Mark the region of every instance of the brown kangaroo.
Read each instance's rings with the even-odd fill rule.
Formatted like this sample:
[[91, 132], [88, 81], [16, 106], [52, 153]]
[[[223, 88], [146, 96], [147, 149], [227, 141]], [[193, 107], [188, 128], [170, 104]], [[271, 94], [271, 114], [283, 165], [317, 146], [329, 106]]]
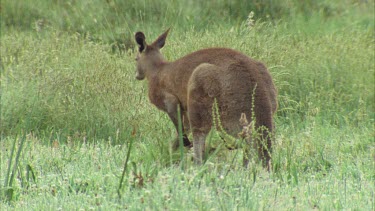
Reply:
[[[178, 106], [183, 122], [183, 134], [184, 146], [192, 146], [186, 134], [191, 130], [193, 136], [194, 160], [196, 164], [201, 164], [203, 160], [205, 147], [205, 139], [212, 127], [212, 108], [215, 98], [218, 105], [221, 123], [227, 133], [235, 136], [243, 129], [239, 123], [242, 112], [248, 117], [256, 117], [249, 121], [255, 121], [255, 128], [260, 134], [254, 144], [257, 149], [259, 157], [263, 162], [264, 166], [269, 167], [271, 158], [272, 136], [274, 129], [273, 116], [277, 108], [277, 92], [269, 72], [261, 62], [256, 61], [237, 51], [226, 48], [210, 48], [197, 51], [187, 55], [173, 62], [166, 61], [159, 50], [164, 46], [169, 29], [148, 46], [145, 36], [142, 32], [135, 33], [135, 39], [140, 48], [136, 58], [137, 64], [137, 72], [136, 79], [140, 80], [147, 79], [149, 88], [149, 100], [157, 107], [167, 113], [177, 129], [178, 125]], [[248, 159], [244, 158], [244, 165], [248, 164]], [[178, 146], [178, 138], [176, 142]]]

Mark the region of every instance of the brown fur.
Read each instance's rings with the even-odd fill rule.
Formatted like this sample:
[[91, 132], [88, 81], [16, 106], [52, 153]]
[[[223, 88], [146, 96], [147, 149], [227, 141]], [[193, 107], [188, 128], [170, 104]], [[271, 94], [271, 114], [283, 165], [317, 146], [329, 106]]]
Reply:
[[[146, 44], [145, 37], [142, 32], [137, 32], [135, 37], [139, 47], [139, 52], [137, 56], [137, 80], [146, 78], [149, 84], [149, 97], [151, 102], [160, 109], [167, 113], [177, 129], [178, 125], [177, 108], [180, 105], [181, 113], [184, 124], [184, 146], [191, 146], [186, 134], [190, 129], [193, 135], [194, 158], [196, 163], [202, 163], [205, 146], [205, 139], [212, 126], [212, 107], [215, 99], [217, 100], [220, 114], [220, 120], [226, 132], [235, 136], [242, 130], [239, 120], [243, 112], [248, 117], [256, 116], [255, 128], [259, 130], [261, 137], [255, 143], [259, 156], [263, 160], [263, 164], [268, 166], [271, 158], [270, 154], [272, 145], [271, 136], [274, 129], [273, 116], [277, 109], [277, 92], [270, 74], [264, 65], [235, 50], [224, 48], [210, 48], [197, 51], [187, 55], [173, 62], [167, 62], [159, 51], [164, 45], [169, 30], [164, 33], [150, 45]], [[254, 98], [254, 111], [251, 109]], [[266, 144], [261, 144], [264, 139]]]

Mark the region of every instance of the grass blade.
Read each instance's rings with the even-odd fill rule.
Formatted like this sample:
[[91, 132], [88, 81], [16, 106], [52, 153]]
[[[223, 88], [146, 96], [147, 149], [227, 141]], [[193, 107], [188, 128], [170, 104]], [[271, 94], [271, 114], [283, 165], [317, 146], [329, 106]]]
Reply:
[[15, 140], [14, 140], [11, 152], [11, 154], [9, 158], [8, 164], [8, 168], [4, 184], [4, 188], [7, 188], [8, 186], [9, 177], [11, 169], [12, 162], [14, 153], [17, 140], [17, 136], [16, 134]]
[[[11, 155], [9, 159], [8, 167], [8, 171], [6, 176], [5, 185], [5, 189], [6, 193], [5, 194], [8, 202], [12, 200], [14, 190], [11, 188], [12, 186], [18, 165], [20, 157], [24, 143], [26, 139], [26, 135], [24, 134], [21, 140], [20, 146], [19, 146], [16, 157], [15, 158], [15, 164], [13, 165], [13, 169], [12, 171], [10, 170], [11, 168], [12, 159], [14, 155], [15, 148], [17, 140], [17, 137], [15, 140], [13, 144]], [[9, 177], [10, 174], [10, 179]]]
[[131, 138], [128, 144], [128, 150], [124, 166], [122, 174], [120, 181], [119, 187], [118, 190], [118, 196], [120, 200], [121, 198], [121, 190], [124, 178], [128, 164], [129, 159], [131, 150], [132, 150], [133, 140], [133, 138]]
[[26, 177], [28, 184], [28, 185], [30, 184], [30, 180], [31, 180], [35, 183], [36, 183], [36, 179], [34, 171], [30, 164], [27, 164], [26, 169], [27, 170]]
[[16, 170], [18, 166], [19, 160], [23, 146], [24, 143], [26, 139], [26, 135], [24, 134], [21, 140], [21, 142], [18, 150], [17, 153], [15, 160], [15, 163], [13, 167], [13, 172], [12, 170], [11, 176], [9, 182], [9, 186], [12, 186], [13, 181], [15, 176]]
[[178, 125], [178, 138], [180, 143], [179, 144], [181, 159], [181, 166], [180, 164], [181, 169], [184, 169], [184, 159], [183, 161], [184, 155], [184, 151], [183, 146], [184, 146], [183, 142], [182, 125], [181, 114], [180, 107], [178, 104], [177, 109]]

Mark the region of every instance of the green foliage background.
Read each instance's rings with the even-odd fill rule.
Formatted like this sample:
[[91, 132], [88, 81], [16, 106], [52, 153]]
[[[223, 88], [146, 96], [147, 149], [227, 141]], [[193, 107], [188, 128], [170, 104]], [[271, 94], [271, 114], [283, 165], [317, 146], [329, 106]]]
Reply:
[[[254, 209], [291, 208], [309, 209], [316, 208], [339, 209], [374, 208], [373, 182], [375, 178], [374, 165], [374, 28], [374, 1], [350, 0], [310, 0], [306, 1], [290, 0], [243, 1], [235, 0], [206, 1], [186, 0], [179, 1], [119, 0], [65, 1], [29, 0], [19, 1], [1, 0], [0, 62], [1, 98], [1, 170], [6, 168], [10, 147], [17, 137], [27, 133], [29, 142], [21, 159], [19, 170], [20, 183], [15, 185], [16, 198], [10, 206], [22, 208], [22, 200], [33, 201], [33, 209], [49, 207], [41, 201], [54, 197], [44, 192], [58, 191], [57, 198], [76, 201], [63, 205], [55, 201], [49, 208], [123, 208], [124, 201], [116, 202], [112, 200], [116, 188], [118, 171], [125, 157], [126, 145], [131, 140], [136, 141], [131, 160], [138, 169], [128, 171], [129, 184], [126, 188], [128, 208], [146, 209], [153, 207], [146, 203], [132, 203], [130, 199], [152, 201], [154, 194], [164, 196], [154, 198], [157, 207], [169, 209], [229, 209], [250, 207]], [[170, 26], [171, 33], [162, 52], [168, 60], [173, 60], [201, 48], [219, 46], [233, 48], [267, 64], [279, 91], [279, 110], [275, 117], [277, 129], [273, 158], [274, 168], [272, 173], [265, 173], [257, 164], [248, 170], [241, 170], [239, 161], [229, 166], [230, 161], [238, 155], [234, 152], [222, 152], [209, 158], [208, 164], [202, 167], [187, 165], [189, 170], [182, 172], [174, 166], [176, 162], [190, 162], [188, 154], [183, 160], [170, 150], [170, 142], [175, 136], [173, 127], [166, 115], [152, 106], [147, 99], [147, 84], [135, 80], [135, 45], [132, 37], [136, 31], [144, 31], [149, 43]], [[24, 184], [23, 173], [27, 164], [37, 170], [38, 180], [35, 192]], [[82, 184], [88, 188], [84, 193], [85, 197], [101, 195], [99, 206], [95, 200], [82, 204]], [[253, 189], [252, 193], [241, 192], [239, 199], [231, 196], [237, 195], [237, 186]], [[227, 192], [205, 199], [203, 192], [219, 191]], [[138, 171], [143, 172], [146, 185], [136, 188], [139, 183]], [[179, 203], [184, 194], [197, 203]], [[306, 194], [297, 202], [291, 196], [298, 192]], [[93, 160], [105, 169], [98, 171], [94, 165], [86, 165]], [[239, 173], [228, 174], [224, 179], [218, 176], [231, 169]], [[62, 178], [56, 183], [48, 178], [55, 174]], [[60, 147], [45, 157], [57, 142]], [[165, 196], [166, 190], [176, 193], [175, 197]], [[327, 180], [337, 192], [329, 192]], [[186, 186], [176, 185], [176, 181], [190, 183]], [[213, 190], [210, 180], [218, 184]], [[263, 192], [265, 197], [257, 198], [257, 194]], [[199, 189], [202, 181], [206, 181], [203, 189]], [[70, 197], [72, 188], [78, 193]], [[43, 192], [43, 196], [32, 195], [37, 192]], [[363, 185], [373, 187], [364, 191]], [[349, 195], [359, 200], [348, 200]], [[259, 185], [249, 187], [243, 183]], [[340, 194], [345, 190], [345, 200]], [[324, 198], [322, 192], [331, 196]], [[4, 181], [2, 172], [0, 184]], [[193, 193], [199, 193], [196, 199]]]

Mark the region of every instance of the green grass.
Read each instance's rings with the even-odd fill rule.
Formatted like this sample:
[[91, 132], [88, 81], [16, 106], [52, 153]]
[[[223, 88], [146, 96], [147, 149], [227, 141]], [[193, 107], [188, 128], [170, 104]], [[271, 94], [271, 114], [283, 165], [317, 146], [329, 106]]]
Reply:
[[[20, 174], [15, 185], [15, 196], [10, 205], [2, 204], [3, 208], [44, 210], [49, 209], [116, 209], [165, 209], [235, 209], [296, 209], [301, 210], [317, 208], [322, 209], [355, 209], [372, 210], [374, 201], [374, 181], [373, 161], [371, 155], [374, 151], [369, 129], [359, 129], [347, 135], [335, 128], [329, 127], [319, 128], [300, 131], [301, 135], [279, 136], [275, 145], [274, 161], [280, 168], [272, 173], [266, 172], [262, 167], [253, 165], [247, 170], [242, 169], [240, 159], [231, 166], [229, 162], [235, 154], [225, 152], [225, 156], [214, 158], [201, 167], [195, 167], [190, 160], [186, 169], [182, 170], [175, 164], [165, 166], [159, 155], [155, 159], [151, 152], [160, 150], [159, 146], [151, 146], [147, 143], [136, 142], [130, 160], [137, 168], [130, 168], [125, 177], [125, 182], [122, 189], [122, 198], [118, 200], [117, 189], [127, 151], [126, 147], [118, 145], [114, 146], [104, 141], [89, 144], [79, 143], [43, 145], [38, 138], [29, 135], [19, 167]], [[37, 174], [36, 181], [31, 181], [26, 185], [26, 165], [30, 165]], [[2, 149], [9, 149], [13, 140], [9, 138], [2, 141]], [[288, 131], [282, 127], [281, 132]]]
[[[336, 209], [373, 210], [375, 205], [374, 83], [374, 1], [307, 1], [303, 4], [298, 1], [256, 1], [239, 6], [240, 1], [220, 1], [216, 4], [193, 1], [181, 1], [170, 4], [166, 1], [101, 1], [59, 1], [48, 4], [43, 0], [18, 2], [6, 0], [1, 2], [1, 49], [0, 71], [1, 89], [0, 194], [1, 200], [0, 209], [64, 210], [79, 209], [111, 209], [226, 210], [276, 210]], [[275, 118], [277, 130], [272, 157], [273, 169], [268, 173], [258, 164], [252, 163], [248, 169], [241, 168], [242, 151], [219, 150], [210, 156], [204, 166], [193, 166], [191, 151], [171, 151], [171, 142], [175, 136], [174, 127], [166, 115], [151, 105], [147, 97], [147, 84], [135, 80], [135, 47], [132, 34], [139, 30], [144, 31], [149, 42], [168, 27], [172, 27], [163, 53], [168, 60], [173, 60], [201, 48], [216, 46], [233, 48], [267, 64], [279, 91], [279, 110]], [[117, 192], [131, 140], [134, 141], [119, 198]], [[6, 170], [16, 168], [12, 187], [2, 186], [10, 175]], [[214, 133], [210, 140], [212, 145], [220, 144]], [[12, 188], [12, 199], [7, 201], [5, 193]], [[15, 155], [21, 145], [20, 140], [24, 141], [21, 155]], [[207, 5], [213, 5], [218, 10], [206, 11]], [[251, 10], [255, 12], [254, 18], [247, 17]], [[13, 159], [12, 165], [8, 166], [9, 159]]]

